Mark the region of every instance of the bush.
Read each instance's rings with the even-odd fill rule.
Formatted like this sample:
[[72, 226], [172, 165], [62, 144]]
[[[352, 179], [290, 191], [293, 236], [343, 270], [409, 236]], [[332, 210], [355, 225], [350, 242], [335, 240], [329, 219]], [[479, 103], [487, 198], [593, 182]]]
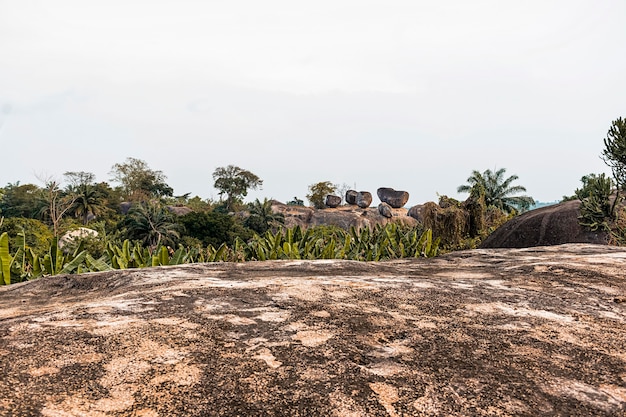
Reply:
[[7, 232], [9, 236], [9, 246], [13, 254], [19, 248], [24, 246], [24, 244], [38, 254], [42, 254], [46, 252], [50, 246], [53, 239], [53, 234], [47, 226], [39, 220], [18, 217], [12, 218], [5, 218], [0, 226], [0, 233]]

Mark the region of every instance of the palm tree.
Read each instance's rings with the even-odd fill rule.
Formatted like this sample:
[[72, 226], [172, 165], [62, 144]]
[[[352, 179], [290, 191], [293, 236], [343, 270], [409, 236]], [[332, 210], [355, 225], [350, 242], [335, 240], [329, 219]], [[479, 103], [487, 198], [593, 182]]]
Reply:
[[244, 225], [260, 234], [264, 233], [271, 228], [284, 224], [285, 219], [283, 214], [278, 212], [274, 212], [272, 208], [272, 201], [265, 198], [263, 202], [260, 202], [258, 198], [253, 202], [248, 204], [248, 208], [250, 213], [249, 217], [245, 220]]
[[103, 213], [106, 208], [99, 192], [93, 185], [87, 184], [83, 184], [75, 188], [74, 194], [75, 200], [72, 209], [76, 217], [81, 217], [83, 224], [87, 224], [90, 219]]
[[174, 216], [167, 208], [155, 203], [148, 202], [133, 205], [123, 223], [128, 238], [142, 241], [144, 245], [155, 248], [161, 245], [175, 246], [176, 242], [180, 237], [179, 231], [180, 227], [175, 221]]
[[521, 192], [526, 192], [526, 188], [518, 185], [512, 186], [511, 183], [519, 178], [516, 174], [505, 179], [504, 176], [506, 169], [502, 168], [494, 172], [488, 169], [481, 173], [477, 170], [472, 171], [472, 175], [467, 179], [468, 184], [459, 186], [457, 192], [468, 192], [476, 196], [480, 195], [484, 196], [486, 206], [493, 206], [507, 213], [518, 211], [527, 211], [535, 200], [528, 196], [512, 196]]

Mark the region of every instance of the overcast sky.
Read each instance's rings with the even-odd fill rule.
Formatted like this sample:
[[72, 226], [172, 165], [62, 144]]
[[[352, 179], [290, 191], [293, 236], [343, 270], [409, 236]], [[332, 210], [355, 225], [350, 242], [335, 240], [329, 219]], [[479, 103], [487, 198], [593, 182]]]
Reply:
[[255, 0], [203, 1], [177, 0], [0, 0], [0, 184], [38, 182], [36, 175], [61, 177], [65, 171], [92, 171], [99, 181], [109, 181], [111, 166], [132, 156], [146, 161], [152, 169], [163, 171], [176, 193], [218, 198], [211, 175], [216, 167], [232, 164], [252, 171], [264, 181], [263, 190], [251, 192], [247, 199], [270, 197], [286, 202], [296, 196], [304, 200], [309, 185], [324, 180], [373, 192], [382, 185], [410, 192], [409, 206], [437, 199], [437, 193], [465, 199], [455, 191], [474, 170], [506, 168], [509, 175], [517, 174], [530, 195], [541, 201], [552, 201], [572, 193], [585, 173], [609, 172], [599, 157], [611, 121], [626, 114], [626, 1], [622, 0], [493, 0], [403, 1], [333, 0], [299, 1]]

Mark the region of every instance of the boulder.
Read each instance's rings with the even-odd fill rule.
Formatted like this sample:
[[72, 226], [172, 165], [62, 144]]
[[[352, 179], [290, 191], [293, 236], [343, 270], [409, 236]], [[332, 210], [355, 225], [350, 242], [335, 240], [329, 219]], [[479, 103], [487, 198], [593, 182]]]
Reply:
[[356, 205], [357, 203], [357, 198], [358, 192], [354, 190], [348, 190], [345, 195], [345, 200], [347, 204], [352, 205]]
[[194, 211], [190, 208], [185, 206], [167, 206], [167, 209], [172, 213], [178, 216], [183, 216], [192, 212]]
[[382, 187], [377, 190], [377, 194], [381, 202], [389, 204], [393, 208], [400, 208], [404, 206], [407, 202], [409, 198], [409, 193], [405, 191], [397, 191], [392, 188]]
[[419, 205], [413, 206], [408, 210], [407, 215], [413, 218], [422, 223], [424, 222], [423, 213], [422, 215], [424, 205]]
[[389, 204], [383, 202], [378, 205], [378, 212], [383, 216], [387, 218], [389, 218], [393, 217], [392, 208]]
[[308, 207], [294, 206], [286, 205], [282, 203], [275, 202], [272, 207], [273, 211], [281, 213], [285, 216], [285, 228], [293, 227], [297, 225], [304, 228], [326, 225], [331, 225], [340, 227], [347, 230], [354, 226], [356, 229], [369, 228], [373, 228], [377, 225], [384, 225], [392, 222], [406, 226], [417, 226], [417, 221], [407, 215], [406, 209], [390, 209], [393, 216], [389, 218], [381, 215], [376, 207], [364, 208], [360, 208], [354, 205], [347, 205], [319, 210]]
[[366, 191], [362, 191], [357, 193], [356, 200], [356, 205], [361, 208], [367, 208], [371, 205], [372, 201], [372, 194]]
[[342, 199], [340, 196], [332, 195], [327, 195], [326, 197], [325, 204], [327, 207], [334, 208], [338, 207], [341, 203]]
[[579, 225], [580, 205], [580, 200], [574, 200], [529, 211], [513, 218], [498, 228], [481, 243], [480, 248], [521, 248], [538, 246], [557, 245], [568, 243], [584, 243], [607, 244], [609, 236], [605, 231], [590, 231]]
[[77, 229], [69, 231], [62, 235], [59, 239], [58, 244], [59, 248], [64, 248], [62, 247], [66, 245], [71, 243], [75, 240], [84, 238], [89, 237], [98, 237], [98, 232], [92, 229], [82, 227]]

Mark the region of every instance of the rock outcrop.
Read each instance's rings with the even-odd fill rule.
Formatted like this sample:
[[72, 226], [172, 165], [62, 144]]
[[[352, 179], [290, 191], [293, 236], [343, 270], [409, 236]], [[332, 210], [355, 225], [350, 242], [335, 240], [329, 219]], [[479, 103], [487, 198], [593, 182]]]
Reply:
[[92, 229], [81, 227], [74, 230], [69, 231], [64, 234], [59, 238], [58, 243], [59, 248], [62, 248], [67, 245], [71, 243], [77, 239], [81, 239], [89, 237], [98, 237], [98, 232]]
[[617, 416], [626, 414], [626, 301], [626, 250], [600, 245], [569, 245], [524, 249], [479, 250], [458, 252], [432, 259], [407, 259], [377, 263], [342, 261], [285, 261], [202, 264], [51, 277], [0, 288], [0, 416], [402, 416], [476, 416], [499, 415]]
[[347, 192], [346, 190], [345, 199], [346, 203], [350, 205], [355, 205], [358, 203], [356, 202], [358, 193], [356, 190], [348, 190]]
[[361, 208], [368, 208], [371, 204], [373, 199], [371, 193], [366, 191], [362, 191], [357, 193], [356, 200], [356, 205]]
[[370, 206], [372, 202], [372, 197], [371, 193], [366, 191], [362, 191], [358, 192], [354, 190], [348, 190], [345, 197], [346, 201], [349, 205], [356, 205], [361, 208], [366, 208]]
[[325, 225], [334, 225], [348, 230], [353, 226], [358, 229], [367, 227], [372, 228], [378, 224], [383, 225], [392, 222], [408, 226], [413, 226], [417, 225], [417, 221], [407, 215], [407, 209], [391, 209], [391, 217], [386, 217], [380, 214], [377, 208], [361, 208], [354, 205], [340, 206], [336, 208], [329, 208], [319, 210], [301, 206], [291, 206], [275, 202], [272, 207], [274, 211], [282, 213], [285, 217], [285, 227], [293, 227], [297, 225], [304, 228]]
[[327, 207], [334, 208], [338, 207], [341, 203], [342, 199], [340, 196], [332, 195], [327, 195], [325, 200], [325, 204]]
[[377, 194], [381, 202], [387, 203], [393, 208], [400, 208], [404, 206], [407, 202], [409, 198], [409, 193], [405, 191], [397, 191], [392, 188], [382, 187], [377, 189]]
[[382, 202], [378, 205], [378, 210], [379, 214], [383, 216], [383, 217], [390, 218], [393, 216], [392, 212], [392, 208], [389, 204]]
[[585, 229], [579, 224], [580, 206], [580, 201], [574, 200], [529, 211], [513, 218], [501, 226], [482, 242], [481, 247], [486, 248], [516, 248], [551, 245], [557, 245], [567, 243], [587, 243], [606, 244], [608, 240], [607, 232], [598, 231], [594, 232]]

